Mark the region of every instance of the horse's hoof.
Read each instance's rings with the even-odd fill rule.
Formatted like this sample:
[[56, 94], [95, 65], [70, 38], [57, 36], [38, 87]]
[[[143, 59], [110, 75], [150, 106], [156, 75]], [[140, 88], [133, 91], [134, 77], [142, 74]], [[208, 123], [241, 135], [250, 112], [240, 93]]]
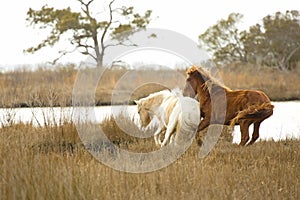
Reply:
[[160, 141], [155, 141], [155, 145], [159, 147], [161, 146], [162, 142]]
[[198, 139], [197, 142], [198, 146], [201, 147], [203, 143], [201, 139]]

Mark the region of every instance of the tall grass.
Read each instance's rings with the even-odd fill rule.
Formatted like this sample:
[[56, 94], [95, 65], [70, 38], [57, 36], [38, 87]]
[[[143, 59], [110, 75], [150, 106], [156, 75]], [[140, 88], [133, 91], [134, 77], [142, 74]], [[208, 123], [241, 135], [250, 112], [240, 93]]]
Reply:
[[237, 64], [232, 66], [228, 66], [220, 69], [220, 74], [225, 84], [231, 88], [236, 89], [254, 89], [263, 90], [271, 99], [275, 101], [296, 100], [300, 100], [300, 65], [293, 70], [289, 71], [281, 71], [277, 69], [259, 66], [249, 65], [245, 65]]
[[[240, 147], [229, 142], [221, 140], [206, 158], [201, 160], [197, 157], [199, 150], [195, 142], [182, 157], [168, 167], [150, 173], [134, 174], [116, 171], [102, 164], [92, 157], [84, 147], [77, 133], [75, 125], [71, 122], [58, 125], [53, 125], [46, 127], [35, 127], [30, 124], [17, 124], [13, 123], [0, 129], [0, 199], [297, 199], [300, 195], [300, 163], [299, 140], [259, 142], [249, 147]], [[118, 127], [115, 119], [107, 118], [101, 125], [110, 140], [116, 143], [121, 148], [134, 151], [152, 151], [158, 149], [154, 145], [153, 138], [139, 139], [127, 135]], [[132, 131], [139, 131], [130, 119], [122, 119]]]
[[[0, 107], [20, 107], [25, 106], [29, 107], [52, 106], [72, 106], [72, 96], [73, 88], [77, 75], [77, 68], [73, 65], [59, 66], [52, 69], [42, 68], [32, 71], [26, 69], [13, 71], [0, 74]], [[300, 71], [298, 67], [291, 71], [287, 71], [283, 72], [275, 69], [246, 65], [231, 65], [233, 66], [220, 67], [219, 70], [224, 83], [231, 88], [236, 89], [259, 89], [264, 91], [269, 95], [272, 100], [288, 100], [300, 98], [300, 78]], [[95, 93], [95, 101], [96, 105], [111, 104], [112, 92], [118, 93], [117, 103], [123, 104], [125, 97], [130, 96], [129, 103], [136, 99], [146, 96], [151, 93], [164, 89], [166, 87], [172, 88], [179, 87], [183, 87], [184, 83], [184, 79], [175, 76], [167, 70], [162, 70], [158, 71], [152, 70], [139, 70], [129, 84], [123, 84], [116, 89], [116, 85], [119, 84], [120, 79], [125, 73], [133, 71], [123, 69], [107, 69], [102, 76]], [[158, 77], [164, 82], [164, 86], [155, 83], [143, 85], [145, 79], [151, 81], [153, 77]], [[178, 70], [178, 76], [185, 75], [185, 70]], [[136, 85], [141, 86], [138, 88], [132, 88]], [[94, 69], [86, 69], [88, 72]]]

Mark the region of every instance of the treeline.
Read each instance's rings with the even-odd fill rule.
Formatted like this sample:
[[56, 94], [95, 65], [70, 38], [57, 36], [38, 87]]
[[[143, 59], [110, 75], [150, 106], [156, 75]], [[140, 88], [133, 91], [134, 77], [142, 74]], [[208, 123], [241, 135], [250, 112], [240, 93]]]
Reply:
[[299, 11], [291, 10], [284, 13], [278, 12], [273, 15], [268, 15], [262, 19], [262, 22], [251, 26], [248, 30], [240, 30], [238, 27], [239, 22], [243, 19], [243, 15], [238, 13], [233, 13], [229, 15], [227, 19], [223, 19], [219, 21], [214, 25], [208, 28], [203, 34], [199, 35], [199, 42], [201, 47], [211, 52], [213, 56], [213, 60], [218, 63], [225, 63], [240, 62], [266, 66], [280, 69], [281, 70], [290, 70], [294, 68], [300, 60], [300, 16]]

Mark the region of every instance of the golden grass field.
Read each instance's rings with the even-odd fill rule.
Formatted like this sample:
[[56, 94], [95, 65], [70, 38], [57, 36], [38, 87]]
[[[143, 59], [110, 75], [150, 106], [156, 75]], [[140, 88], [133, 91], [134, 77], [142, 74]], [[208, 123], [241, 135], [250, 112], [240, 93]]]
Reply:
[[[74, 83], [77, 77], [77, 70], [75, 66], [70, 65], [56, 67], [52, 69], [42, 67], [32, 71], [24, 69], [4, 73], [0, 74], [0, 107], [18, 107], [22, 106], [26, 107], [63, 106], [72, 106], [72, 95]], [[221, 78], [225, 85], [233, 89], [257, 89], [262, 90], [274, 101], [279, 101], [300, 99], [300, 66], [291, 71], [280, 71], [276, 69], [253, 66], [234, 65], [227, 67], [220, 67], [219, 70]], [[106, 70], [101, 79], [95, 91], [95, 105], [105, 105], [111, 103], [111, 95], [114, 90], [116, 85], [120, 79], [129, 70], [123, 69], [117, 69], [116, 68]], [[164, 81], [165, 87], [173, 88], [177, 86], [182, 88], [184, 85], [185, 70], [177, 70], [178, 74], [182, 78], [174, 77], [174, 73], [170, 73], [166, 71], [142, 70], [138, 72], [138, 75], [131, 81], [137, 85], [143, 84], [143, 80], [153, 77], [158, 77]], [[165, 88], [157, 84], [150, 84], [137, 88], [132, 88], [132, 85], [125, 85], [120, 88], [120, 92], [125, 94], [135, 91], [131, 96], [131, 104], [134, 99], [146, 96], [151, 93]], [[93, 69], [86, 69], [87, 72], [93, 74]], [[121, 101], [117, 103], [125, 103]]]
[[[226, 136], [221, 138], [210, 154], [203, 159], [198, 158], [199, 149], [195, 141], [182, 157], [169, 166], [157, 171], [147, 173], [135, 174], [117, 171], [102, 164], [89, 154], [80, 141], [74, 123], [66, 123], [60, 126], [34, 127], [30, 124], [14, 124], [0, 129], [0, 199], [7, 199], [296, 199], [300, 197], [300, 140], [289, 140], [277, 142], [271, 141], [261, 141], [249, 147], [241, 147], [228, 141]], [[127, 150], [140, 152], [141, 151], [148, 152], [158, 149], [154, 145], [153, 138], [141, 139], [133, 139], [118, 129], [113, 119], [107, 119], [101, 124], [108, 137], [122, 148]]]

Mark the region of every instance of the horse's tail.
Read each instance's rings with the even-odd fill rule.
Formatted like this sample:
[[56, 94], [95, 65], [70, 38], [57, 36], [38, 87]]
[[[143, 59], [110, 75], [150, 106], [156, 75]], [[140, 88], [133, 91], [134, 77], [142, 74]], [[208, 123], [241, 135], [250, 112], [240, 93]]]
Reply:
[[232, 127], [236, 124], [237, 124], [239, 120], [246, 119], [265, 119], [269, 117], [273, 114], [273, 110], [274, 106], [269, 102], [258, 105], [252, 105], [250, 106], [246, 109], [242, 110], [237, 113], [236, 117], [231, 120], [230, 126]]

